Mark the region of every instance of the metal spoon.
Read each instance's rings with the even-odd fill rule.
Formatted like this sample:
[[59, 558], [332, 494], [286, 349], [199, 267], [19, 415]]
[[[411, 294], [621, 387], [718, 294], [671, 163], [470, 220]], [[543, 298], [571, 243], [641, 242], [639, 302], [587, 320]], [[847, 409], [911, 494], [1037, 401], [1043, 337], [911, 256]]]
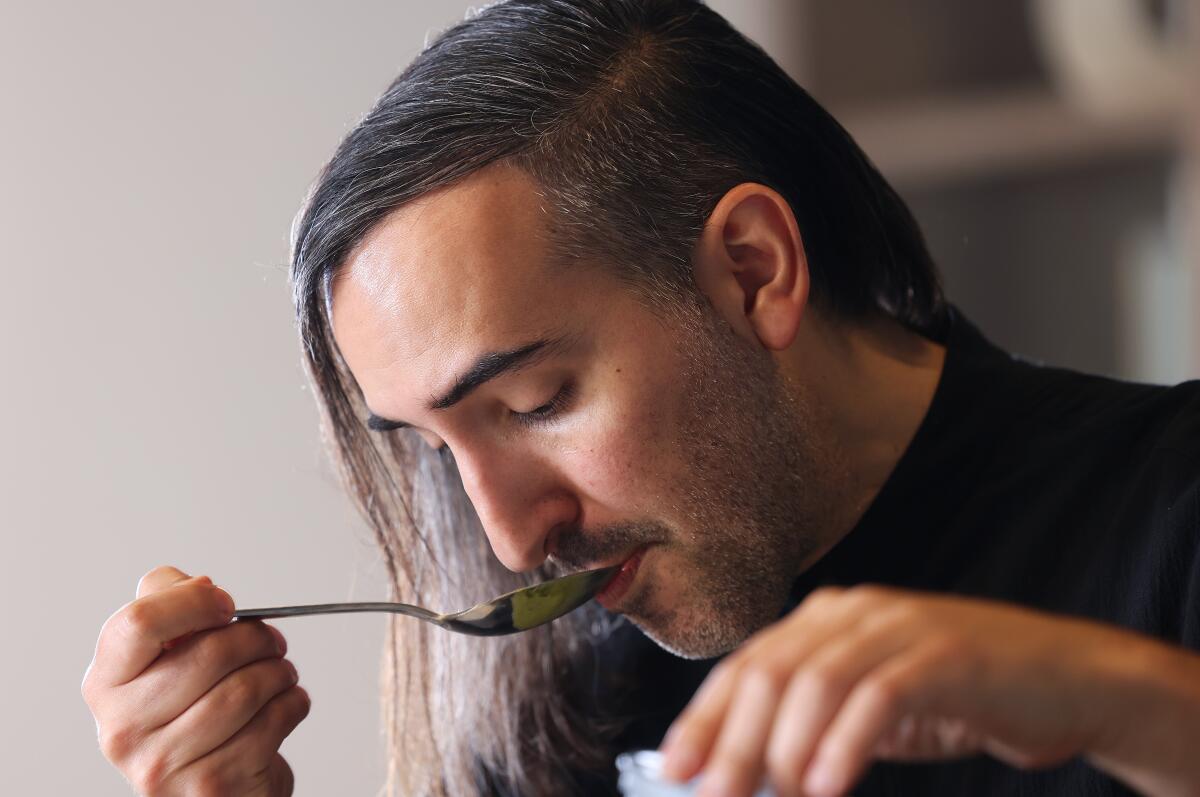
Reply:
[[340, 603], [238, 610], [234, 614], [234, 619], [263, 619], [306, 615], [369, 612], [389, 612], [413, 617], [461, 633], [480, 636], [498, 636], [531, 629], [558, 618], [584, 604], [602, 589], [619, 569], [619, 565], [573, 574], [514, 591], [457, 613], [439, 614], [418, 606], [390, 602]]

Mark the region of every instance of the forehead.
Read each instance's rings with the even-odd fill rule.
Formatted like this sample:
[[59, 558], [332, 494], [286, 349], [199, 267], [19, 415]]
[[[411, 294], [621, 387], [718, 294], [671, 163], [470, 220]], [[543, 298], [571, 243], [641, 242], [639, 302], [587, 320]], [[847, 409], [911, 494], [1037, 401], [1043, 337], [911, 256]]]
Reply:
[[[527, 343], [531, 338], [557, 332], [574, 305], [570, 283], [579, 279], [579, 269], [550, 269], [546, 219], [535, 184], [526, 175], [509, 167], [492, 167], [394, 210], [351, 252], [331, 283], [333, 332], [339, 348], [367, 397], [419, 390], [427, 397], [482, 352]], [[372, 405], [376, 413], [386, 408]]]

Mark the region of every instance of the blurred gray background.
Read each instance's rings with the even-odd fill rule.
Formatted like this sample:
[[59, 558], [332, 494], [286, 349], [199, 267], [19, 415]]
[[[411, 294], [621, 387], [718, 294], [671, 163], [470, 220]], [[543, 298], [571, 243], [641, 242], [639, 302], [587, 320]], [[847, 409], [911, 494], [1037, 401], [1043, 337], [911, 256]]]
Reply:
[[[2, 793], [124, 795], [131, 790], [97, 752], [92, 721], [77, 691], [99, 627], [132, 594], [139, 575], [161, 562], [211, 576], [244, 605], [381, 598], [384, 591], [372, 544], [335, 484], [319, 445], [313, 402], [300, 369], [286, 282], [287, 232], [307, 186], [337, 143], [429, 36], [462, 16], [468, 2], [218, 3], [4, 3], [0, 8], [0, 236], [6, 253], [0, 297], [0, 344], [3, 348], [0, 590], [7, 608], [0, 665]], [[949, 294], [996, 342], [1036, 359], [1131, 378], [1170, 382], [1200, 373], [1200, 119], [1195, 48], [1200, 3], [1081, 0], [997, 3], [990, 0], [714, 0], [711, 4], [764, 46], [850, 129], [913, 205], [945, 273]], [[365, 615], [282, 622], [314, 710], [285, 746], [301, 795], [374, 795], [384, 774], [375, 694], [383, 620]]]

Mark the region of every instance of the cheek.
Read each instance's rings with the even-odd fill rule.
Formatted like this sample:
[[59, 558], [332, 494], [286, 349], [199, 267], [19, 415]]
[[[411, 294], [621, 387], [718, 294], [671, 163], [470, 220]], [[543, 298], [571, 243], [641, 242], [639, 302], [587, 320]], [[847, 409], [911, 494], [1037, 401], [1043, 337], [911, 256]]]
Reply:
[[673, 448], [660, 410], [653, 408], [606, 413], [589, 429], [587, 437], [569, 451], [567, 464], [576, 481], [588, 497], [622, 516], [649, 514], [663, 511], [662, 500], [665, 496], [662, 486], [670, 477], [672, 470], [669, 455]]

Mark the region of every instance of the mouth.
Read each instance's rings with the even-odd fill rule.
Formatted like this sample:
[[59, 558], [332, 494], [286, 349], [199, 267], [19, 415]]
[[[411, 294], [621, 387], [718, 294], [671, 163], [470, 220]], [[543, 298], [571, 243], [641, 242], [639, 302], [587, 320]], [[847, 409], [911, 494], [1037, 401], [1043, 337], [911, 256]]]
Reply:
[[651, 546], [645, 545], [635, 550], [621, 562], [621, 566], [595, 598], [604, 608], [610, 611], [615, 611], [621, 599], [629, 590], [633, 583], [645, 552]]

